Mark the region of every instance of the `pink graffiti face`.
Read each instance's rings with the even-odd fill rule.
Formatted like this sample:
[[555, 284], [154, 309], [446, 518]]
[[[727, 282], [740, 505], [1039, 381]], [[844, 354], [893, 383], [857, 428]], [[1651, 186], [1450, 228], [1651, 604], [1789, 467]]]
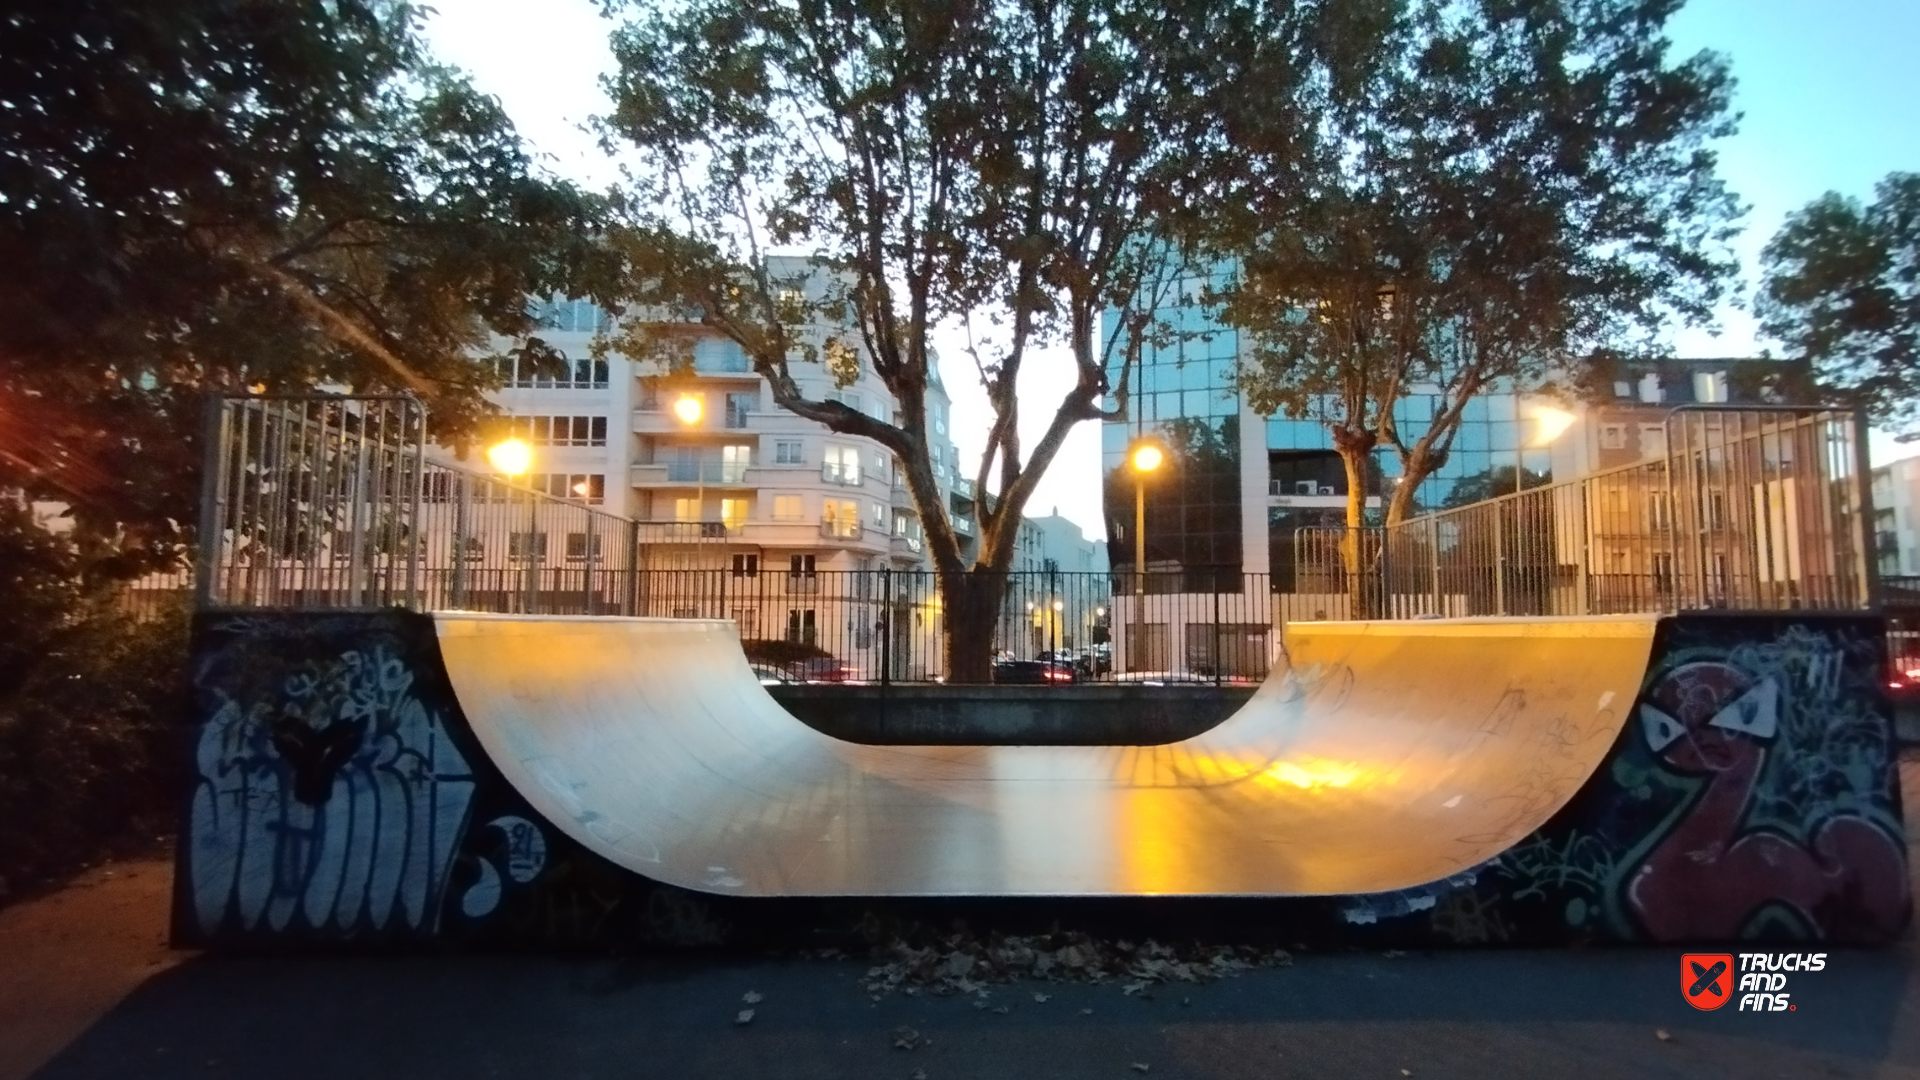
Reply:
[[1649, 744], [1666, 762], [1687, 773], [1722, 772], [1760, 754], [1763, 740], [1772, 738], [1777, 724], [1777, 691], [1771, 681], [1759, 681], [1734, 666], [1718, 662], [1698, 662], [1675, 667], [1649, 692], [1639, 711], [1642, 731]]

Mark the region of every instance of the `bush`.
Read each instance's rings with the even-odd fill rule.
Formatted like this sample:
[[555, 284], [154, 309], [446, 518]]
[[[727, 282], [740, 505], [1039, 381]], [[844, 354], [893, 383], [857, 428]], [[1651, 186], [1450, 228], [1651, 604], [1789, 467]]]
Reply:
[[116, 604], [117, 586], [111, 581], [89, 583], [61, 538], [0, 510], [0, 823], [0, 897], [64, 875], [108, 855], [148, 845], [175, 830], [178, 776], [185, 753], [178, 728], [185, 711], [188, 610], [185, 602], [137, 621]]

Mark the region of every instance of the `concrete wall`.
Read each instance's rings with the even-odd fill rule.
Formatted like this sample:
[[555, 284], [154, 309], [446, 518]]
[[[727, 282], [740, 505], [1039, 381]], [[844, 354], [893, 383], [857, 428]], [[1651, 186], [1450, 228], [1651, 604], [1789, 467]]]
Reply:
[[858, 743], [914, 745], [1156, 745], [1178, 741], [1210, 729], [1238, 709], [1254, 693], [1254, 687], [1081, 685], [1057, 687], [860, 686], [807, 684], [769, 687], [771, 694], [799, 719], [825, 734]]

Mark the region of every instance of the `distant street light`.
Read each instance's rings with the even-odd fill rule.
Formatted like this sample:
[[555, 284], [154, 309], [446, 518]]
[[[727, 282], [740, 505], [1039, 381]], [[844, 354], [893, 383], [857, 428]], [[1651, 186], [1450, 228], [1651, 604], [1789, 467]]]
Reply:
[[532, 451], [528, 444], [516, 438], [510, 438], [490, 447], [487, 452], [487, 457], [490, 464], [497, 473], [509, 476], [521, 476], [529, 470], [532, 460]]

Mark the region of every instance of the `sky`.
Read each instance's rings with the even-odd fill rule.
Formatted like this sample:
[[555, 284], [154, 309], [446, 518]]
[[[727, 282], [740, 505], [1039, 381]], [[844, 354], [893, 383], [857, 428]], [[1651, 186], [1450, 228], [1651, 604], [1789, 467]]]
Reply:
[[[1762, 248], [1788, 214], [1830, 190], [1867, 199], [1875, 182], [1892, 170], [1920, 171], [1920, 116], [1916, 116], [1912, 50], [1920, 35], [1920, 0], [1691, 0], [1668, 27], [1676, 57], [1710, 49], [1728, 55], [1738, 84], [1734, 106], [1743, 114], [1739, 134], [1717, 143], [1722, 175], [1750, 206], [1738, 247], [1750, 294]], [[606, 40], [612, 26], [589, 0], [436, 0], [426, 32], [440, 58], [469, 72], [478, 88], [498, 98], [522, 134], [555, 172], [599, 188], [617, 181], [618, 171], [583, 126], [610, 106], [598, 79], [614, 67]], [[1096, 538], [1103, 537], [1098, 424], [1079, 424], [1028, 505], [1029, 516], [1059, 510]], [[951, 327], [939, 337], [945, 382], [954, 403], [951, 427], [968, 475], [974, 471], [993, 414]], [[1768, 347], [1747, 310], [1729, 304], [1720, 314], [1718, 332], [1682, 330], [1673, 341], [1675, 355], [1686, 357], [1753, 355]], [[1023, 443], [1035, 443], [1072, 376], [1068, 361], [1043, 354], [1030, 358], [1021, 385]], [[1875, 463], [1920, 453], [1920, 444], [1899, 445], [1876, 434]]]

